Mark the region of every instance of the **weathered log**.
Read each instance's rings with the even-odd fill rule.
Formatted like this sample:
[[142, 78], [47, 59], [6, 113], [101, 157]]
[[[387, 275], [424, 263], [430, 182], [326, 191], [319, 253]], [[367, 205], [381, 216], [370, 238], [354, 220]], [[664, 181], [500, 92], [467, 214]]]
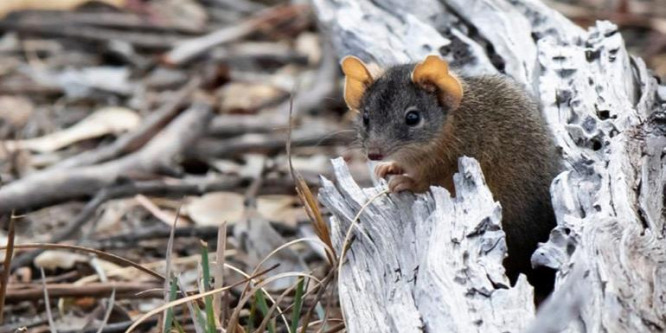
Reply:
[[[446, 191], [437, 187], [422, 195], [403, 194], [378, 197], [362, 214], [352, 233], [353, 239], [339, 278], [340, 298], [350, 332], [409, 332], [413, 331], [482, 332], [580, 332], [658, 332], [666, 330], [666, 201], [666, 86], [661, 86], [649, 73], [643, 61], [628, 54], [616, 26], [604, 21], [585, 31], [536, 0], [413, 1], [313, 0], [317, 15], [334, 42], [338, 57], [349, 54], [383, 65], [416, 61], [431, 53], [440, 53], [460, 72], [467, 74], [503, 73], [520, 82], [538, 98], [565, 160], [565, 170], [553, 182], [551, 193], [558, 223], [550, 238], [532, 257], [533, 264], [559, 269], [556, 290], [534, 318], [530, 303], [532, 291], [523, 279], [508, 289], [502, 278], [503, 237], [498, 224], [500, 212], [483, 182], [480, 170], [472, 160], [462, 159], [456, 180], [456, 198], [451, 199]], [[384, 182], [371, 189], [358, 189], [341, 162], [335, 162], [338, 185], [325, 181], [319, 200], [332, 211], [331, 225], [338, 252], [352, 219], [367, 200], [386, 188]]]
[[321, 202], [334, 212], [332, 219], [332, 232], [335, 246], [339, 249], [357, 211], [371, 198], [381, 194], [363, 213], [355, 227], [354, 239], [339, 277], [341, 302], [347, 318], [347, 327], [353, 332], [413, 332], [425, 327], [427, 331], [460, 332], [476, 331], [483, 332], [518, 331], [526, 326], [525, 318], [534, 318], [532, 289], [523, 276], [511, 291], [501, 263], [507, 251], [503, 232], [500, 227], [501, 209], [486, 186], [478, 164], [473, 158], [462, 158], [459, 164], [460, 172], [454, 178], [457, 197], [452, 199], [445, 189], [437, 187], [431, 189], [432, 193], [416, 196], [410, 193], [382, 194], [384, 184], [377, 188], [362, 189], [353, 181], [342, 159], [333, 160], [339, 187], [324, 178], [321, 193]]

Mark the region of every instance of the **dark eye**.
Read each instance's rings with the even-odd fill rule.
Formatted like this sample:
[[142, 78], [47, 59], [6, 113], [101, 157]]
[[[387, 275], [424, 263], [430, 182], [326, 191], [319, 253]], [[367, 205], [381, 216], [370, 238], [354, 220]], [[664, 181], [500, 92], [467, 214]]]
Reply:
[[405, 116], [405, 123], [409, 126], [415, 126], [419, 124], [421, 119], [420, 113], [417, 111], [412, 111], [414, 110], [407, 112]]
[[369, 122], [369, 113], [366, 111], [364, 111], [362, 115], [362, 119], [364, 126], [368, 126]]

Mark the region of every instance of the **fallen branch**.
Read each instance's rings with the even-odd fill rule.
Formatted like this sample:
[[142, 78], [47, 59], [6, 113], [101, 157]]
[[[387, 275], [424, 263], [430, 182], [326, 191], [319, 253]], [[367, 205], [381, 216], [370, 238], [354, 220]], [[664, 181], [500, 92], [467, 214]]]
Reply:
[[181, 108], [196, 89], [200, 83], [199, 79], [195, 78], [184, 87], [178, 91], [163, 105], [157, 110], [151, 113], [142, 123], [139, 128], [122, 136], [109, 145], [71, 157], [51, 167], [51, 169], [60, 169], [92, 165], [107, 161], [140, 148], [182, 111]]
[[215, 116], [212, 120], [207, 130], [207, 134], [212, 136], [227, 137], [253, 133], [269, 133], [281, 130], [286, 130], [288, 123], [288, 119], [281, 115], [275, 115], [271, 113], [264, 113], [256, 115], [248, 115], [226, 114]]
[[9, 227], [7, 235], [7, 241], [5, 255], [1, 277], [0, 294], [0, 323], [2, 323], [4, 319], [4, 310], [6, 298], [6, 293], [10, 275], [11, 269], [8, 268], [12, 266], [12, 260], [14, 252], [15, 230], [15, 217], [12, 215], [9, 222]]
[[184, 64], [190, 60], [208, 51], [213, 47], [240, 39], [263, 28], [269, 29], [280, 24], [295, 19], [303, 10], [303, 6], [294, 5], [292, 6], [280, 6], [268, 9], [259, 13], [259, 14], [246, 20], [239, 24], [223, 28], [219, 30], [203, 36], [194, 38], [181, 42], [164, 56], [164, 61], [168, 64], [177, 66]]
[[62, 26], [55, 29], [51, 26], [31, 25], [17, 25], [17, 23], [0, 20], [0, 31], [9, 32], [18, 32], [22, 34], [31, 34], [43, 36], [63, 37], [100, 42], [107, 42], [111, 40], [115, 40], [125, 42], [135, 46], [149, 49], [162, 50], [167, 49], [171, 47], [184, 39], [182, 35], [148, 32], [134, 32], [88, 26]]
[[[69, 297], [89, 297], [102, 298], [109, 297], [115, 288], [116, 292], [116, 299], [137, 298], [159, 298], [163, 297], [163, 293], [161, 289], [161, 285], [156, 283], [116, 282], [106, 283], [89, 283], [84, 285], [72, 284], [47, 284], [46, 289], [50, 298]], [[14, 284], [7, 292], [7, 300], [11, 302], [42, 299], [44, 291], [41, 285], [33, 285], [28, 287], [18, 284]]]
[[[229, 157], [242, 152], [273, 152], [283, 150], [287, 139], [286, 134], [276, 133], [269, 133], [265, 134], [247, 134], [228, 139], [217, 139], [208, 137], [200, 139], [187, 153], [187, 157], [198, 158], [204, 160], [211, 158]], [[294, 147], [339, 144], [347, 144], [353, 141], [355, 137], [346, 132], [306, 128], [306, 129], [295, 131], [292, 143]]]
[[[212, 179], [208, 178], [196, 179], [188, 179], [171, 183], [166, 183], [162, 181], [152, 181], [132, 182], [101, 189], [84, 207], [70, 223], [63, 229], [56, 232], [51, 238], [49, 242], [54, 243], [69, 239], [76, 235], [83, 225], [92, 219], [97, 209], [109, 200], [133, 196], [138, 194], [158, 196], [181, 197], [185, 195], [201, 195], [209, 192], [229, 190], [235, 188], [243, 181], [239, 178], [226, 177], [219, 179]], [[31, 252], [22, 254], [16, 257], [12, 263], [12, 269], [30, 264], [36, 257], [44, 251], [42, 248]], [[84, 238], [83, 243], [88, 245], [88, 241]]]
[[162, 22], [165, 20], [149, 20], [135, 13], [123, 12], [80, 12], [76, 11], [72, 12], [66, 11], [61, 12], [51, 11], [25, 11], [14, 13], [4, 20], [19, 30], [24, 27], [48, 27], [52, 29], [59, 29], [65, 26], [73, 26], [82, 29], [88, 26], [92, 26], [135, 31], [139, 30], [165, 32], [180, 32], [190, 34], [202, 33], [201, 29], [192, 28], [192, 26], [179, 24], [176, 22]]
[[68, 169], [57, 169], [38, 172], [6, 185], [0, 189], [0, 214], [7, 214], [13, 210], [20, 211], [37, 208], [70, 200], [95, 195], [100, 189], [114, 184], [125, 178], [135, 178], [141, 176], [147, 176], [166, 171], [171, 170], [175, 167], [175, 160], [190, 148], [191, 144], [203, 133], [208, 122], [212, 115], [210, 104], [198, 103], [188, 109], [139, 151], [119, 159], [102, 164], [91, 166], [85, 166]]

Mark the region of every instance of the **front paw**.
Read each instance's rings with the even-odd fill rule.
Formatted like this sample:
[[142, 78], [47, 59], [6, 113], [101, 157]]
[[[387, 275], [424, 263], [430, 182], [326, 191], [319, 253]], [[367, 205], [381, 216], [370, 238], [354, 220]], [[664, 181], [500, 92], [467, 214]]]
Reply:
[[388, 184], [390, 192], [395, 193], [403, 191], [410, 191], [414, 193], [423, 193], [429, 190], [430, 184], [421, 180], [412, 177], [407, 175], [396, 175], [392, 176]]
[[384, 178], [388, 175], [400, 175], [404, 173], [404, 172], [403, 168], [398, 165], [397, 163], [393, 162], [382, 162], [376, 165], [374, 172], [375, 171], [376, 178]]
[[404, 175], [394, 175], [390, 180], [388, 185], [390, 192], [395, 193], [403, 191], [415, 191], [417, 187], [417, 182], [411, 177]]

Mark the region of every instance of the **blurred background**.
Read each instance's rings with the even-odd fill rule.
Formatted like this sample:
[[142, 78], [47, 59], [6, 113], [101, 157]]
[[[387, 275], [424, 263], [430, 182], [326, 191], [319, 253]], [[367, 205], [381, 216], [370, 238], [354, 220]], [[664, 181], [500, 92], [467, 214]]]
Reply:
[[[265, 300], [260, 292], [244, 304], [244, 284], [235, 285], [218, 304], [216, 316], [229, 319], [235, 310], [243, 329], [257, 328], [266, 315], [269, 329], [286, 332], [286, 324], [266, 312], [272, 304], [291, 309], [297, 307], [296, 326], [310, 320], [314, 329], [341, 330], [334, 285], [327, 279], [329, 269], [323, 246], [302, 241], [272, 256], [273, 250], [295, 239], [322, 236], [301, 204], [289, 167], [286, 149], [290, 112], [294, 118], [291, 139], [293, 165], [313, 194], [304, 198], [315, 198], [320, 175], [331, 178], [330, 158], [343, 156], [360, 184], [370, 184], [365, 159], [353, 142], [352, 117], [341, 98], [341, 78], [336, 58], [321, 33], [307, 1], [250, 0], [0, 0], [0, 182], [8, 197], [0, 193], [0, 244], [51, 243], [80, 246], [111, 253], [161, 272], [171, 271], [184, 289], [207, 290], [213, 286], [204, 272], [224, 262], [248, 274], [266, 257], [264, 268], [275, 272], [301, 272], [313, 276], [302, 281], [292, 276], [270, 285], [265, 294], [279, 300]], [[124, 331], [136, 317], [160, 306], [170, 295], [153, 275], [120, 267], [128, 264], [76, 253], [67, 248], [47, 251], [38, 246], [30, 249], [16, 248], [11, 272], [4, 268], [0, 296], [4, 296], [0, 332], [13, 332], [22, 327], [35, 332], [49, 331], [50, 317], [60, 332], [99, 331], [107, 332]], [[666, 0], [602, 0], [550, 1], [546, 3], [585, 28], [600, 18], [618, 23], [630, 52], [643, 58], [658, 77], [666, 77]], [[178, 308], [171, 315], [189, 332], [197, 325], [193, 309]], [[244, 277], [228, 269], [224, 271], [224, 286], [242, 282]], [[163, 322], [152, 316], [145, 329], [155, 331]], [[50, 305], [44, 304], [44, 288], [51, 293]], [[210, 263], [201, 253], [211, 251]], [[218, 276], [214, 285], [223, 285]]]

